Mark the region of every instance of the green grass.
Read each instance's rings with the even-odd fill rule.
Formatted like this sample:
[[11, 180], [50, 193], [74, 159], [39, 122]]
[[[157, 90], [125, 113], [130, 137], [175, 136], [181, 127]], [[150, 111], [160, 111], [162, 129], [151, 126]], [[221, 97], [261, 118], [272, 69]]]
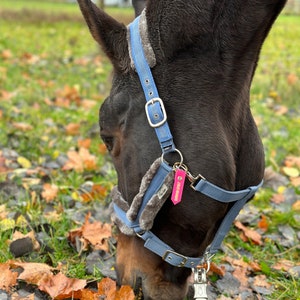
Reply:
[[[97, 169], [89, 172], [78, 173], [74, 171], [66, 172], [56, 169], [45, 175], [37, 174], [36, 178], [58, 185], [61, 189], [58, 199], [52, 204], [54, 211], [59, 212], [59, 219], [50, 219], [45, 216], [46, 202], [39, 197], [39, 192], [36, 197], [29, 188], [19, 197], [17, 202], [5, 201], [0, 197], [0, 205], [4, 203], [8, 213], [7, 220], [11, 220], [16, 211], [28, 217], [32, 226], [47, 222], [55, 229], [49, 237], [48, 245], [55, 250], [51, 253], [40, 256], [36, 255], [26, 258], [31, 261], [43, 261], [55, 266], [62, 262], [67, 266], [67, 275], [80, 278], [94, 278], [86, 275], [84, 257], [80, 257], [68, 244], [65, 237], [69, 230], [78, 226], [72, 215], [97, 203], [106, 201], [104, 197], [91, 203], [82, 203], [76, 196], [84, 182], [89, 181], [105, 186], [108, 191], [117, 179], [112, 171], [106, 177], [99, 171], [105, 164], [108, 158], [99, 152], [98, 108], [109, 91], [111, 66], [107, 59], [101, 53], [91, 37], [76, 4], [62, 3], [54, 4], [48, 1], [19, 1], [1, 0], [0, 16], [0, 92], [4, 91], [10, 94], [9, 98], [0, 100], [0, 151], [6, 148], [13, 149], [31, 162], [34, 168], [40, 166], [43, 161], [54, 160], [60, 155], [65, 155], [68, 150], [77, 148], [78, 139], [91, 138], [90, 152], [97, 157]], [[282, 15], [276, 22], [263, 48], [251, 91], [251, 104], [265, 146], [267, 166], [271, 166], [280, 173], [285, 158], [289, 155], [300, 156], [300, 107], [299, 103], [300, 87], [300, 17]], [[270, 240], [264, 241], [264, 246], [258, 246], [241, 240], [238, 231], [233, 229], [224, 242], [233, 249], [244, 249], [261, 265], [262, 271], [276, 288], [270, 299], [300, 299], [299, 280], [271, 268], [274, 263], [281, 258], [299, 262], [299, 248], [286, 249]], [[270, 199], [276, 191], [263, 188], [252, 202], [261, 215], [265, 214], [269, 222], [268, 233], [276, 233], [280, 224], [288, 224], [298, 232], [300, 228], [296, 211], [283, 212], [270, 208]], [[93, 99], [97, 104], [91, 108], [86, 108], [73, 102], [65, 108], [49, 104], [67, 87], [74, 87], [82, 99]], [[0, 244], [0, 263], [13, 258], [8, 249], [7, 240], [12, 238], [13, 228], [1, 231]], [[107, 11], [123, 22], [127, 24], [134, 14], [131, 9], [108, 8]], [[81, 124], [77, 135], [66, 135], [65, 126], [71, 123]], [[14, 126], [19, 122], [29, 124], [34, 129], [22, 131]], [[20, 187], [24, 184], [22, 176], [20, 172], [11, 180]], [[277, 115], [278, 107], [287, 107], [287, 112], [281, 115]], [[293, 84], [288, 80], [289, 76], [299, 77], [297, 83]], [[25, 233], [31, 230], [25, 226], [20, 226], [19, 230]], [[0, 174], [0, 183], [7, 180], [6, 174]], [[71, 197], [75, 203], [75, 208], [69, 209]], [[292, 187], [299, 199], [300, 189]], [[224, 254], [219, 254], [215, 260], [220, 262]]]

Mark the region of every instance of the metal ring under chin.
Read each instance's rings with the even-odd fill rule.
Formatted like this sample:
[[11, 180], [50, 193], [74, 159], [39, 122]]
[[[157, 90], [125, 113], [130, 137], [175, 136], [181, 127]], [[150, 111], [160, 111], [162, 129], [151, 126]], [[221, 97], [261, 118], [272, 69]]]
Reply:
[[183, 164], [183, 156], [181, 152], [176, 147], [175, 149], [169, 152], [163, 152], [161, 156], [161, 162], [164, 162], [171, 166], [175, 164], [170, 164], [166, 159], [165, 161], [164, 156], [167, 154], [173, 153], [177, 153], [179, 155], [180, 159], [180, 161], [176, 162], [176, 164], [181, 165]]

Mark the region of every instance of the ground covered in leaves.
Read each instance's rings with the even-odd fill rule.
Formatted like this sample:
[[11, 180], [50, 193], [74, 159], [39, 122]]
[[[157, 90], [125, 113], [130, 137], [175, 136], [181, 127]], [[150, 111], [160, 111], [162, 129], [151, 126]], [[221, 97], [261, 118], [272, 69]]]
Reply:
[[[133, 292], [129, 287], [117, 287], [115, 282], [114, 261], [116, 240], [109, 216], [109, 191], [117, 181], [109, 156], [99, 138], [98, 121], [98, 109], [109, 89], [110, 64], [98, 50], [91, 38], [75, 4], [50, 4], [46, 1], [41, 5], [40, 10], [33, 9], [32, 1], [19, 1], [13, 8], [10, 1], [3, 1], [0, 24], [2, 34], [0, 38], [0, 257], [0, 299], [135, 299]], [[264, 47], [251, 92], [252, 108], [265, 146], [267, 167], [264, 186], [250, 203], [244, 208], [227, 237], [220, 252], [214, 259], [210, 272], [209, 294], [211, 299], [300, 299], [300, 233], [300, 108], [299, 104], [300, 86], [300, 54], [299, 49], [300, 23], [298, 17], [281, 15]], [[132, 10], [115, 10], [110, 11], [126, 22], [132, 18]], [[31, 12], [24, 14], [24, 7]]]

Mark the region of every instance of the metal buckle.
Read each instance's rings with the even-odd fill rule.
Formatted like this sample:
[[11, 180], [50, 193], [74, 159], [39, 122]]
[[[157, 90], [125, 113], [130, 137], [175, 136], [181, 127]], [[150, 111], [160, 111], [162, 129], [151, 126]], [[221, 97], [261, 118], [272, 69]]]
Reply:
[[[167, 117], [165, 109], [163, 102], [160, 98], [152, 98], [152, 99], [146, 102], [145, 107], [146, 115], [149, 123], [151, 127], [156, 128], [162, 125], [167, 121]], [[155, 104], [153, 103], [158, 102], [160, 105], [161, 111], [163, 115], [163, 119], [159, 122], [157, 123], [153, 123], [150, 117], [148, 109], [149, 106]]]
[[171, 250], [167, 250], [163, 256], [162, 257], [163, 260], [169, 262], [167, 261], [172, 259], [170, 256], [168, 260], [167, 259], [169, 254], [173, 254], [181, 258], [182, 258], [182, 260], [180, 264], [176, 266], [179, 267], [184, 267], [186, 263], [188, 260], [188, 258], [187, 257], [176, 252]]

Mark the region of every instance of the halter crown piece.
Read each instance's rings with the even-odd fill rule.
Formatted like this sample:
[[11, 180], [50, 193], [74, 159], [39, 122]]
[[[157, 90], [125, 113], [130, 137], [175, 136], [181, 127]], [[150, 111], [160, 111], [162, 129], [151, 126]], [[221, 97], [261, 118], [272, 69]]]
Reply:
[[[165, 261], [174, 266], [180, 267], [195, 268], [199, 265], [209, 261], [212, 256], [218, 251], [225, 236], [228, 232], [232, 223], [246, 202], [252, 197], [262, 184], [238, 191], [227, 191], [209, 182], [201, 175], [194, 177], [188, 172], [187, 168], [183, 163], [183, 158], [180, 152], [175, 146], [167, 121], [167, 117], [163, 102], [160, 98], [145, 54], [139, 28], [145, 20], [145, 10], [141, 16], [136, 18], [129, 26], [130, 43], [129, 48], [134, 67], [138, 75], [145, 95], [146, 101], [145, 109], [149, 125], [154, 128], [162, 151], [162, 158], [155, 161], [142, 180], [140, 191], [134, 199], [130, 208], [123, 199], [120, 193], [116, 190], [113, 191], [114, 209], [114, 219], [122, 232], [126, 234], [135, 234], [145, 241], [144, 247], [157, 254]], [[188, 257], [178, 253], [172, 248], [159, 239], [151, 230], [154, 218], [166, 199], [171, 193], [170, 182], [174, 181], [174, 166], [171, 166], [163, 159], [165, 154], [170, 152], [175, 152], [179, 154], [181, 160], [175, 168], [186, 172], [188, 178], [191, 182], [191, 186], [194, 190], [220, 202], [227, 203], [235, 202], [224, 218], [213, 240], [202, 257]], [[195, 276], [195, 283], [200, 282], [203, 275], [196, 271]], [[195, 295], [203, 292], [202, 287], [195, 286]], [[149, 223], [149, 215], [153, 219]], [[198, 299], [207, 299], [204, 298], [194, 296]]]

